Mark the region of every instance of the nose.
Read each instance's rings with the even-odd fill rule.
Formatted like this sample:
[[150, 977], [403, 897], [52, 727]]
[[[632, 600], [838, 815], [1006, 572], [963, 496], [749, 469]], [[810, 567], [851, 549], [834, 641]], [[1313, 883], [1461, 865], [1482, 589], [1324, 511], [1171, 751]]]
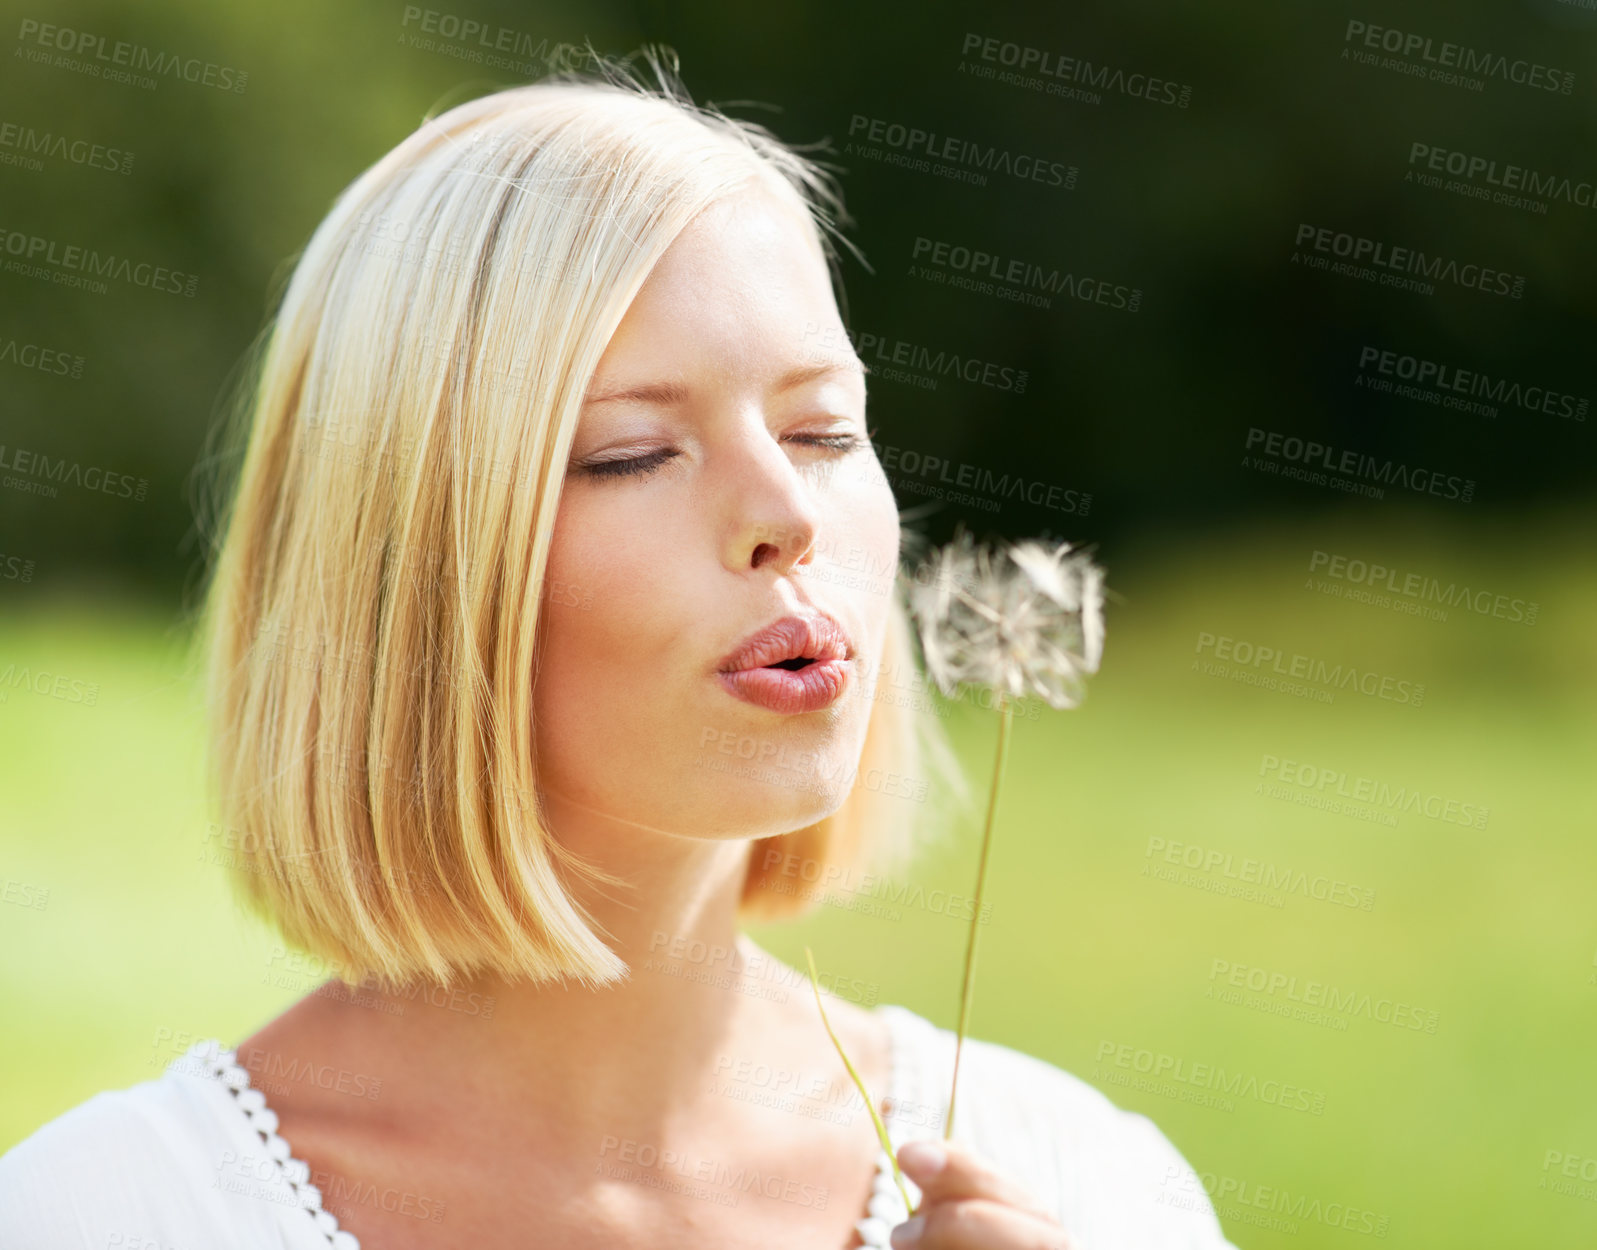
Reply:
[[815, 493], [803, 474], [761, 422], [760, 428], [740, 439], [733, 453], [736, 457], [735, 466], [727, 476], [730, 514], [724, 558], [731, 571], [763, 568], [782, 575], [814, 559], [821, 518]]

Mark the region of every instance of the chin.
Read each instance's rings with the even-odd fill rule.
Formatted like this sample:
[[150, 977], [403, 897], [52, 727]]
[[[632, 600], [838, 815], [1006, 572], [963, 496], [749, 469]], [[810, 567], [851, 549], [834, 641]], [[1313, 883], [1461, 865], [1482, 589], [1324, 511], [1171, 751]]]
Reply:
[[791, 833], [808, 827], [836, 813], [845, 803], [850, 789], [840, 781], [832, 785], [812, 778], [803, 779], [805, 788], [795, 788], [781, 782], [745, 777], [727, 779], [708, 800], [723, 817], [711, 823], [722, 837], [768, 838]]

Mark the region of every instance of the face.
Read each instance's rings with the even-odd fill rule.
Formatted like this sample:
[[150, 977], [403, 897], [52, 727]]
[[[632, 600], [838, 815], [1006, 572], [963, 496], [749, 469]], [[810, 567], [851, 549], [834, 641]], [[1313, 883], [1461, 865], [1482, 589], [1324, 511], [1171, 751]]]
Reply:
[[[703, 213], [683, 231], [653, 269], [602, 356], [575, 434], [548, 565], [534, 703], [540, 780], [553, 812], [565, 803], [670, 834], [698, 838], [763, 837], [801, 828], [838, 809], [851, 787], [865, 736], [883, 645], [899, 540], [897, 505], [867, 435], [865, 380], [836, 310], [825, 260], [803, 217], [768, 192], [750, 190]], [[842, 628], [849, 659], [723, 676], [727, 657], [763, 628], [790, 616], [829, 616]], [[739, 692], [776, 692], [767, 702], [751, 702]]]

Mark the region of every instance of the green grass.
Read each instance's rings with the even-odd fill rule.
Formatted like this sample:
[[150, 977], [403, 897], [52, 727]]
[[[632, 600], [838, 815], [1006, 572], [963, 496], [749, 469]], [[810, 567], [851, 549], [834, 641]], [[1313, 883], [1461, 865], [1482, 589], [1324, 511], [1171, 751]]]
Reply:
[[[1534, 517], [1517, 530], [1440, 530], [1433, 511], [1392, 511], [1361, 527], [1335, 514], [1309, 527], [1220, 536], [1186, 548], [1125, 546], [1106, 566], [1114, 590], [1103, 669], [1081, 710], [1016, 720], [992, 856], [971, 1033], [1034, 1054], [1096, 1083], [1119, 1104], [1149, 1114], [1201, 1171], [1389, 1216], [1388, 1243], [1409, 1246], [1593, 1244], [1597, 1201], [1540, 1189], [1547, 1150], [1597, 1158], [1597, 925], [1596, 670], [1590, 638], [1597, 588], [1590, 516]], [[0, 1039], [0, 1150], [96, 1091], [150, 1078], [170, 1054], [152, 1045], [158, 1030], [240, 1037], [304, 993], [262, 984], [272, 937], [234, 913], [217, 868], [197, 861], [204, 832], [196, 692], [182, 669], [183, 643], [158, 614], [108, 602], [49, 600], [13, 586], [0, 625], [0, 659], [100, 684], [92, 708], [11, 688], [0, 708], [0, 879], [49, 889], [43, 910], [0, 901], [0, 989], [9, 1008]], [[799, 923], [759, 928], [754, 937], [797, 969], [809, 942], [824, 973], [858, 979], [952, 1029], [967, 931], [960, 920], [909, 907], [897, 919], [824, 906]], [[1315, 546], [1540, 602], [1539, 622], [1528, 628], [1455, 610], [1447, 622], [1424, 621], [1302, 589]], [[1198, 632], [1224, 633], [1426, 684], [1420, 708], [1343, 692], [1327, 706], [1191, 671]], [[1405, 813], [1393, 828], [1255, 794], [1266, 753], [1490, 807], [1485, 831]], [[1279, 909], [1143, 876], [1153, 836], [1337, 877], [1377, 892], [1369, 912], [1288, 895]], [[1434, 1035], [1352, 1017], [1340, 1031], [1209, 998], [1217, 958], [1414, 1004], [1439, 1016]], [[1301, 1085], [1326, 1096], [1319, 1116], [1240, 1097], [1230, 1112], [1110, 1083], [1096, 1053], [1106, 1040]], [[949, 723], [975, 792], [974, 812], [954, 845], [923, 860], [917, 879], [969, 895], [997, 717], [959, 706]], [[1226, 1217], [1226, 1231], [1240, 1246], [1299, 1248], [1358, 1244], [1357, 1234], [1307, 1218], [1290, 1234]]]

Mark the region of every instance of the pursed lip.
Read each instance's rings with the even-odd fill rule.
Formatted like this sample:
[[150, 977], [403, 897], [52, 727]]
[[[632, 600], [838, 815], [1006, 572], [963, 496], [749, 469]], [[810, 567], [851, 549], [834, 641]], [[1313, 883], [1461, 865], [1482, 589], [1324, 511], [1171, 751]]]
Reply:
[[717, 668], [721, 674], [761, 668], [801, 659], [820, 662], [832, 660], [844, 661], [854, 658], [854, 648], [846, 630], [833, 617], [821, 612], [786, 615], [752, 633], [722, 659]]

